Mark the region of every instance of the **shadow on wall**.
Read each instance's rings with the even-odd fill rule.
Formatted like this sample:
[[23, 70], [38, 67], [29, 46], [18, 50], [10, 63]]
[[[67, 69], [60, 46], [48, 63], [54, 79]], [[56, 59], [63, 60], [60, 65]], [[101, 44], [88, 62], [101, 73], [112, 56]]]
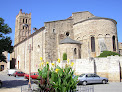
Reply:
[[94, 73], [97, 74], [97, 68], [95, 60], [93, 57], [90, 57], [89, 60], [94, 62], [93, 63], [94, 65], [93, 64], [94, 68]]
[[119, 65], [120, 73], [120, 83], [122, 78], [122, 73], [120, 72], [122, 72], [121, 68], [122, 70], [121, 65], [119, 61]]

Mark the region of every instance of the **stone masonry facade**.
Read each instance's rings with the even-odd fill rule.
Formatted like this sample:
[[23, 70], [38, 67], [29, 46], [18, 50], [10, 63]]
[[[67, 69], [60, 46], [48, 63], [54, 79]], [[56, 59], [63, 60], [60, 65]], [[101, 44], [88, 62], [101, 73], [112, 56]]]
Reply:
[[[119, 46], [118, 41], [117, 30], [116, 26], [117, 22], [113, 19], [100, 17], [96, 17], [88, 11], [71, 13], [73, 15], [66, 19], [46, 22], [44, 23], [44, 27], [42, 27], [36, 31], [32, 34], [31, 33], [31, 13], [29, 14], [22, 13], [22, 9], [20, 11], [16, 18], [15, 35], [14, 52], [10, 55], [10, 60], [14, 59], [16, 63], [15, 62], [15, 67], [27, 73], [29, 72], [29, 53], [28, 46], [32, 45], [31, 46], [31, 71], [33, 72], [37, 72], [40, 61], [40, 57], [42, 57], [44, 62], [48, 61], [51, 62], [55, 61], [59, 58], [60, 58], [62, 62], [63, 58], [63, 53], [67, 53], [67, 58], [71, 60], [87, 59], [91, 57], [95, 58], [95, 57], [99, 56], [101, 52], [106, 50], [111, 51], [118, 52], [119, 54]], [[22, 24], [28, 24], [27, 28], [22, 26], [24, 25]], [[85, 62], [86, 61], [82, 62], [85, 63]]]

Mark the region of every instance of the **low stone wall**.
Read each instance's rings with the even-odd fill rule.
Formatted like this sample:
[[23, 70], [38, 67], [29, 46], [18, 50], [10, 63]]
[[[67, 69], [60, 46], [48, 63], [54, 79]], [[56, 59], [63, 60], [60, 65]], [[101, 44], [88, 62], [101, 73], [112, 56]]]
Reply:
[[[71, 60], [70, 63], [73, 62], [74, 62], [74, 64], [73, 69], [75, 70], [75, 74], [78, 75], [82, 74], [83, 73], [95, 73], [102, 77], [106, 77], [110, 80], [108, 81], [112, 81], [115, 82], [113, 81], [119, 82], [122, 75], [122, 67], [121, 69], [122, 65], [122, 57], [116, 56], [110, 56], [106, 58], [95, 58], [81, 59]], [[64, 67], [65, 65], [66, 63], [67, 65], [67, 61], [62, 61], [59, 65], [60, 67]]]

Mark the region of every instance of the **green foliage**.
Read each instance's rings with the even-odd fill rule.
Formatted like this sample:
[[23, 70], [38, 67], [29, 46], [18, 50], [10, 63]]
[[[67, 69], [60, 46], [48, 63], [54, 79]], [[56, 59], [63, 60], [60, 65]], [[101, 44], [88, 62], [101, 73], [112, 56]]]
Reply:
[[76, 89], [77, 81], [78, 76], [77, 76], [73, 78], [73, 76], [74, 72], [70, 66], [66, 66], [64, 69], [59, 67], [60, 66], [55, 67], [60, 70], [57, 72], [57, 73], [53, 71], [51, 74], [50, 83], [51, 84], [54, 89], [55, 87], [56, 92], [66, 92]]
[[67, 60], [67, 54], [65, 53], [63, 53], [63, 60]]
[[49, 68], [49, 66], [47, 63], [46, 66], [45, 65], [42, 69], [38, 69], [38, 70], [40, 77], [39, 84], [40, 82], [40, 88], [45, 91], [48, 89], [50, 89], [47, 91], [52, 92], [68, 92], [72, 90], [76, 89], [77, 84], [78, 82], [77, 83], [78, 76], [75, 76], [73, 79], [74, 71], [73, 72], [72, 67], [68, 65], [65, 66], [65, 68], [61, 68], [57, 65], [56, 67], [51, 67], [51, 71]]
[[4, 19], [0, 18], [0, 63], [2, 61], [6, 62], [5, 58], [6, 60], [6, 58], [2, 53], [2, 52], [7, 51], [8, 53], [12, 53], [13, 49], [13, 46], [11, 45], [12, 43], [12, 41], [10, 37], [6, 36], [6, 34], [8, 34], [12, 32], [11, 28], [6, 24], [4, 23]]
[[47, 90], [45, 89], [49, 88], [49, 80], [51, 71], [50, 73], [49, 68], [49, 64], [47, 64], [47, 65], [43, 67], [44, 68], [40, 70], [39, 68], [38, 70], [40, 78], [39, 76], [38, 80], [39, 78], [39, 87], [43, 90]]
[[48, 69], [49, 71], [49, 65], [47, 64], [44, 68], [40, 70], [41, 69], [38, 69], [39, 75], [44, 79], [48, 78], [47, 77], [48, 72], [49, 73]]
[[103, 57], [112, 56], [119, 55], [120, 56], [118, 53], [110, 51], [104, 51], [97, 57]]

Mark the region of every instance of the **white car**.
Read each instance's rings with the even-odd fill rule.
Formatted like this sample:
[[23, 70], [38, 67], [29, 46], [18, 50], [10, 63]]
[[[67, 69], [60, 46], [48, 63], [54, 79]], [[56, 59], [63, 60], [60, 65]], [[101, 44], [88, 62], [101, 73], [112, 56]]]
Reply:
[[16, 69], [9, 69], [8, 71], [8, 75], [11, 76], [17, 71], [19, 70]]
[[81, 74], [78, 78], [79, 83], [77, 84], [83, 84], [84, 85], [92, 83], [101, 83], [106, 84], [108, 82], [108, 78], [101, 77], [95, 74]]

